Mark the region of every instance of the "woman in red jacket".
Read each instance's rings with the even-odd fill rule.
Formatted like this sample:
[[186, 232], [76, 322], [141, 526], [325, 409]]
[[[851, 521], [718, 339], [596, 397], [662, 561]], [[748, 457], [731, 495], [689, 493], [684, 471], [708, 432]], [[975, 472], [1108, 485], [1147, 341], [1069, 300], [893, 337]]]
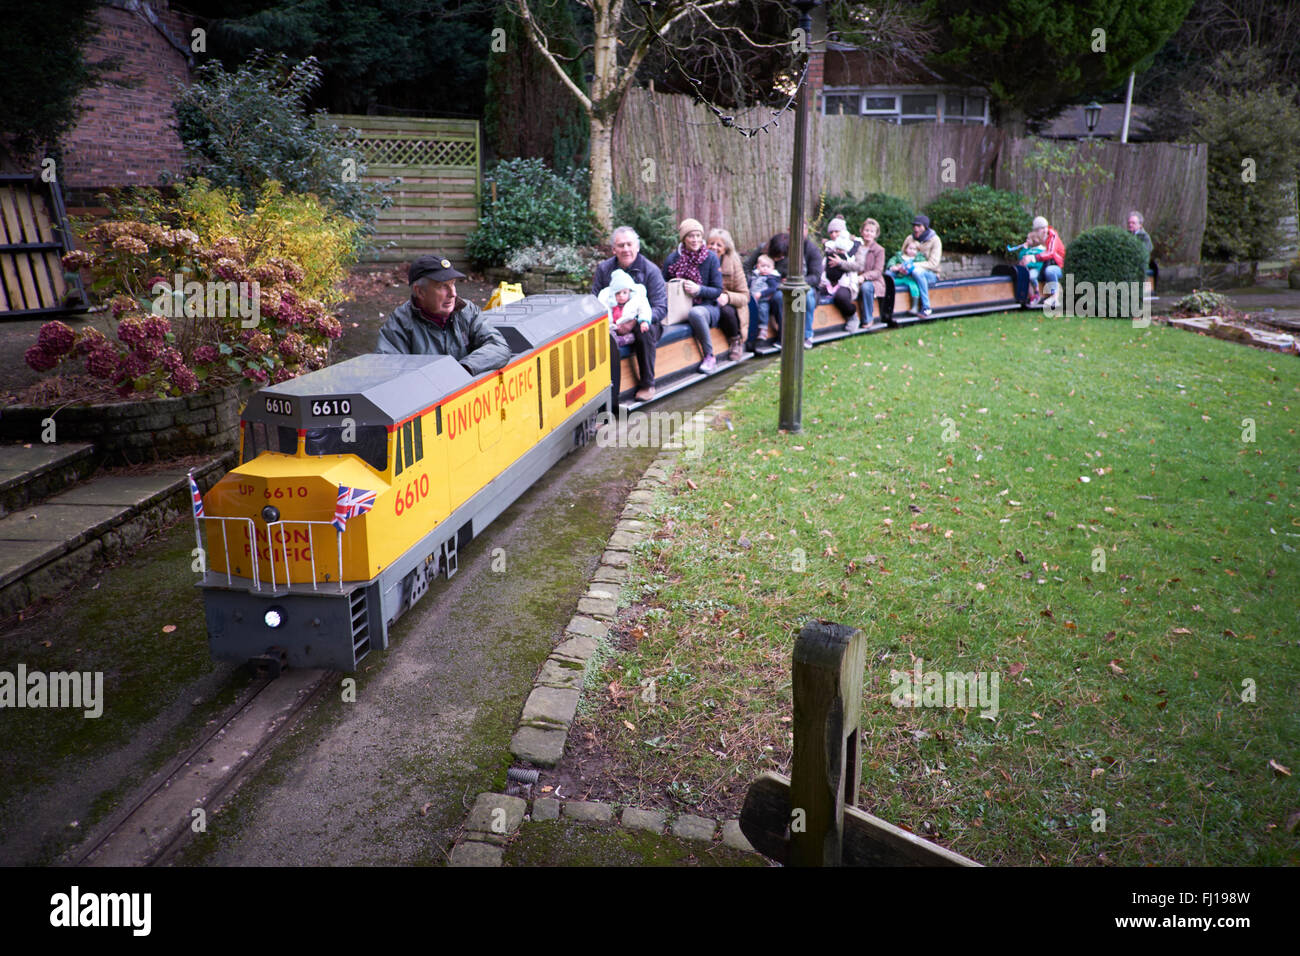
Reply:
[[1028, 265], [1027, 258], [1044, 263], [1042, 272], [1045, 307], [1052, 308], [1058, 306], [1059, 284], [1063, 274], [1065, 246], [1058, 233], [1051, 227], [1045, 217], [1039, 216], [1033, 220], [1032, 228], [1038, 231], [1043, 238], [1044, 251], [1032, 257], [1028, 256], [1021, 260], [1021, 265]]

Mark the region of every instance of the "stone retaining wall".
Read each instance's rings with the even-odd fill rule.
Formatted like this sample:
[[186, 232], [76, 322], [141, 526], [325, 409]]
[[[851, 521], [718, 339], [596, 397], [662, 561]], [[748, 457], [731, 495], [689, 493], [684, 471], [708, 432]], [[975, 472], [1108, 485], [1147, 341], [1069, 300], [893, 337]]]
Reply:
[[566, 274], [535, 271], [520, 273], [501, 267], [494, 267], [485, 270], [485, 276], [489, 284], [494, 286], [501, 282], [522, 283], [525, 295], [541, 294], [550, 291], [566, 291], [578, 293], [590, 292], [590, 279], [576, 280]]
[[206, 453], [221, 453], [237, 447], [242, 388], [234, 386], [180, 397], [95, 405], [70, 405], [62, 408], [16, 405], [6, 408], [0, 416], [0, 441], [42, 442], [46, 419], [53, 418], [57, 441], [93, 441], [97, 456], [115, 463], [133, 464]]
[[[192, 515], [190, 489], [182, 478], [167, 496], [127, 516], [124, 520], [73, 550], [0, 589], [0, 620], [10, 618], [40, 600], [52, 600], [80, 583], [92, 572], [118, 562], [133, 551], [149, 537]], [[235, 463], [235, 452], [229, 452], [195, 471], [195, 479], [202, 493], [206, 493]]]

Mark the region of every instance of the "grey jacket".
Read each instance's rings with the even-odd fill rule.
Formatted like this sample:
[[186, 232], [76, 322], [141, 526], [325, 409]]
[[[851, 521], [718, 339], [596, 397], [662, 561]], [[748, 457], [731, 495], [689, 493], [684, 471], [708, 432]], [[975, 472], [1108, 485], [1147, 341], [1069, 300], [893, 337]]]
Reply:
[[416, 315], [413, 304], [409, 299], [396, 308], [380, 329], [377, 352], [384, 354], [444, 354], [455, 358], [473, 375], [504, 367], [512, 356], [503, 336], [488, 323], [476, 305], [457, 296], [455, 309], [444, 328]]

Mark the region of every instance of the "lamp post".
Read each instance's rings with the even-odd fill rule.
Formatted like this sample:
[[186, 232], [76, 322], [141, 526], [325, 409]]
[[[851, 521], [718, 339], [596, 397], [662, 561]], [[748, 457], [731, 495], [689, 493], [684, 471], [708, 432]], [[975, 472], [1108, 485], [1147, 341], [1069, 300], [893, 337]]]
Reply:
[[1088, 139], [1091, 140], [1098, 123], [1100, 115], [1103, 107], [1094, 100], [1084, 107], [1085, 118], [1085, 122], [1088, 133]]
[[[779, 428], [792, 433], [801, 432], [804, 321], [808, 287], [804, 277], [804, 195], [806, 176], [806, 155], [808, 96], [808, 77], [806, 73], [796, 96], [789, 239], [786, 279], [782, 282], [783, 310], [779, 418]], [[818, 0], [794, 0], [793, 5], [800, 13], [799, 26], [811, 57], [811, 10], [818, 5]]]

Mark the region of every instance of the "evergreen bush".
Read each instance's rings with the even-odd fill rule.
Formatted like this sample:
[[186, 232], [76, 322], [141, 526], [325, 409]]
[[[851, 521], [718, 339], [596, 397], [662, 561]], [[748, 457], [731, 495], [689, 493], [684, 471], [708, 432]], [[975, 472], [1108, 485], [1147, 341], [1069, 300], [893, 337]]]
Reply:
[[943, 243], [945, 252], [949, 250], [976, 253], [1003, 253], [1007, 246], [1023, 241], [1033, 220], [1027, 209], [1027, 198], [1017, 193], [995, 189], [981, 183], [962, 188], [945, 191], [924, 208]]
[[495, 202], [486, 194], [483, 206], [484, 211], [477, 228], [468, 238], [467, 254], [476, 267], [502, 266], [511, 253], [535, 243], [553, 243], [569, 245], [585, 245], [594, 241], [593, 225], [585, 199], [573, 183], [559, 176], [538, 159], [511, 159], [497, 163], [487, 178], [497, 186]]
[[191, 85], [180, 87], [175, 100], [178, 133], [186, 148], [198, 158], [186, 170], [202, 176], [216, 186], [237, 189], [246, 208], [254, 207], [264, 182], [276, 180], [292, 193], [317, 195], [352, 220], [368, 225], [373, 220], [375, 208], [389, 204], [380, 185], [361, 182], [365, 167], [346, 145], [336, 145], [337, 127], [317, 128], [302, 104], [321, 81], [321, 70], [312, 56], [293, 66], [285, 56], [258, 56], [231, 73], [214, 61], [197, 68]]
[[[1079, 288], [1084, 283], [1091, 283], [1095, 290], [1099, 283], [1144, 283], [1148, 257], [1143, 243], [1124, 229], [1114, 226], [1101, 226], [1079, 233], [1067, 246], [1064, 272], [1072, 275], [1075, 288]], [[1134, 308], [1140, 307], [1141, 298], [1140, 294], [1133, 303]]]

